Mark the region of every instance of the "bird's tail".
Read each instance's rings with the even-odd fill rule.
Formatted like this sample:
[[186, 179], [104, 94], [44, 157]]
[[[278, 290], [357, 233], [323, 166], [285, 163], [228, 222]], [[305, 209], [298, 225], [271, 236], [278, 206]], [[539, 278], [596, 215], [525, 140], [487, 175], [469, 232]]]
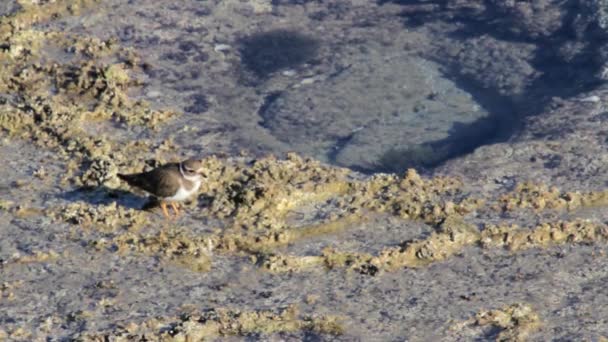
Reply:
[[133, 174], [122, 174], [118, 173], [117, 176], [120, 179], [131, 185], [137, 183], [137, 175]]
[[128, 182], [129, 177], [130, 179], [129, 175], [123, 174], [118, 173], [117, 176], [120, 179], [124, 181]]

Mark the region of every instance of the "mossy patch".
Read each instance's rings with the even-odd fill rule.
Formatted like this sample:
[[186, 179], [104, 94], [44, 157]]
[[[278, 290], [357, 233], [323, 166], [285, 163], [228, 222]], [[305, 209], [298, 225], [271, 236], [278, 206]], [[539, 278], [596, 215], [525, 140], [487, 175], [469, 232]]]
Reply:
[[82, 227], [108, 232], [115, 231], [119, 229], [137, 230], [149, 222], [146, 213], [138, 210], [129, 209], [119, 206], [115, 202], [105, 205], [92, 205], [81, 202], [75, 202], [59, 208], [51, 209], [47, 210], [47, 214], [57, 220], [79, 225]]
[[168, 231], [160, 231], [159, 233], [146, 235], [129, 232], [117, 235], [110, 239], [104, 238], [92, 241], [88, 244], [97, 249], [112, 249], [119, 253], [135, 252], [141, 254], [158, 256], [162, 259], [170, 262], [190, 269], [194, 271], [205, 272], [211, 269], [212, 261], [211, 254], [213, 247], [212, 240], [208, 238], [196, 237], [192, 237], [182, 232], [174, 230]]
[[342, 334], [344, 330], [338, 317], [332, 316], [318, 316], [300, 315], [295, 306], [290, 306], [276, 313], [271, 311], [246, 311], [221, 308], [215, 308], [200, 312], [189, 313], [177, 318], [154, 319], [140, 324], [132, 323], [126, 324], [109, 332], [97, 334], [84, 334], [78, 337], [77, 341], [88, 341], [111, 340], [125, 338], [139, 338], [148, 340], [173, 341], [201, 341], [219, 337], [238, 336], [247, 336], [253, 334], [261, 334], [265, 336], [277, 333], [285, 333], [303, 331], [311, 331], [319, 334], [336, 335]]
[[570, 221], [562, 221], [542, 223], [531, 229], [521, 228], [515, 225], [507, 226], [488, 226], [482, 232], [480, 241], [484, 247], [505, 247], [514, 251], [532, 248], [540, 248], [567, 243], [592, 243], [608, 240], [608, 228], [605, 224], [583, 219], [577, 219]]
[[480, 326], [478, 327], [491, 326], [500, 330], [495, 338], [496, 341], [528, 341], [529, 335], [540, 329], [541, 325], [540, 317], [530, 304], [522, 303], [515, 303], [499, 309], [489, 310], [482, 310], [472, 318], [456, 325], [452, 328], [460, 330], [464, 327], [468, 327]]
[[585, 207], [608, 204], [608, 191], [588, 192], [584, 193], [575, 191], [569, 192], [560, 191], [557, 187], [529, 182], [524, 182], [517, 185], [512, 192], [502, 195], [499, 199], [495, 208], [504, 211], [511, 211], [517, 209], [532, 209], [536, 211], [542, 211], [547, 209], [564, 210], [574, 210], [581, 207]]
[[[65, 32], [51, 32], [31, 28], [35, 24], [63, 16], [76, 14], [81, 9], [98, 2], [97, 1], [54, 1], [41, 4], [25, 3], [18, 12], [2, 18], [0, 25], [0, 41], [3, 47], [0, 51], [0, 59], [4, 61], [0, 66], [0, 91], [20, 96], [8, 96], [0, 105], [0, 130], [7, 132], [12, 136], [33, 141], [39, 146], [56, 149], [59, 155], [68, 156], [83, 168], [99, 162], [100, 158], [111, 158], [114, 164], [131, 167], [133, 163], [132, 144], [123, 144], [88, 133], [83, 128], [86, 122], [101, 121], [121, 123], [132, 126], [142, 126], [154, 130], [177, 113], [170, 111], [152, 110], [147, 102], [131, 100], [126, 91], [141, 84], [134, 75], [142, 72], [141, 63], [134, 50], [122, 47], [112, 39], [104, 41], [91, 37], [73, 35]], [[81, 183], [87, 186], [103, 184], [111, 179], [107, 173], [87, 173]], [[67, 58], [56, 58], [46, 55], [42, 56], [42, 51], [64, 51]]]
[[24, 282], [22, 281], [17, 281], [13, 282], [3, 282], [0, 286], [0, 302], [4, 300], [9, 301], [13, 300], [16, 298], [15, 293], [14, 291], [18, 288], [22, 286]]
[[11, 258], [3, 262], [1, 266], [4, 267], [15, 267], [18, 265], [37, 263], [41, 263], [52, 262], [60, 258], [61, 256], [60, 254], [52, 250], [42, 251], [38, 250], [34, 250], [24, 255], [18, 254], [13, 255]]

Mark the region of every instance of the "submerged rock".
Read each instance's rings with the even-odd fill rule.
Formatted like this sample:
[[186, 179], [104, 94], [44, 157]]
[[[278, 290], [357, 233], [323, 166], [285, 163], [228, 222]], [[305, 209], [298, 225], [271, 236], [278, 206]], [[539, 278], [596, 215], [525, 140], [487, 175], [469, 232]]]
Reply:
[[300, 87], [280, 94], [262, 111], [263, 125], [277, 138], [292, 146], [296, 151], [354, 169], [366, 171], [391, 171], [400, 172], [412, 166], [429, 166], [450, 157], [449, 149], [434, 148], [432, 143], [444, 140], [448, 146], [476, 140], [485, 138], [487, 130], [467, 129], [476, 122], [487, 118], [488, 114], [465, 92], [441, 75], [436, 64], [385, 48], [370, 51], [348, 61], [349, 65], [337, 75], [328, 77], [318, 84]]

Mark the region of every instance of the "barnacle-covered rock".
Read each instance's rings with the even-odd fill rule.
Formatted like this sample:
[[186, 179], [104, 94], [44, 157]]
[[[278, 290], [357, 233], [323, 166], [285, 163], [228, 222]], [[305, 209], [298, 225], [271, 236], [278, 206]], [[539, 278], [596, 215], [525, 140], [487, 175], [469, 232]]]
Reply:
[[[201, 341], [218, 337], [239, 336], [248, 336], [252, 334], [270, 334], [284, 332], [311, 331], [319, 334], [340, 335], [345, 331], [340, 322], [340, 318], [335, 316], [307, 315], [301, 315], [295, 306], [289, 306], [276, 312], [270, 311], [248, 311], [235, 309], [213, 308], [200, 312], [192, 312], [177, 318], [170, 317], [152, 320], [139, 324], [131, 323], [120, 326], [111, 331], [99, 333], [85, 333], [78, 337], [78, 341], [92, 341], [122, 339], [131, 336], [144, 336], [148, 339], [164, 341]], [[172, 329], [162, 328], [168, 326]]]
[[79, 179], [82, 186], [93, 188], [103, 185], [110, 187], [117, 187], [119, 183], [116, 177], [118, 170], [113, 161], [107, 157], [101, 157], [93, 160], [88, 168]]
[[525, 182], [517, 185], [515, 189], [511, 192], [501, 196], [498, 201], [497, 209], [505, 211], [511, 211], [517, 209], [524, 209], [528, 208], [537, 211], [541, 211], [546, 209], [567, 210], [573, 210], [583, 206], [590, 206], [608, 203], [608, 192], [604, 191], [583, 193], [574, 191], [572, 192], [566, 192], [560, 191], [557, 187], [544, 184], [538, 184], [531, 182]]
[[520, 303], [509, 305], [504, 308], [479, 312], [475, 317], [475, 324], [480, 326], [491, 325], [500, 328], [501, 330], [497, 338], [498, 341], [526, 341], [528, 335], [539, 329], [541, 322], [539, 316], [530, 304]]
[[106, 205], [91, 205], [86, 203], [79, 202], [69, 204], [64, 207], [49, 209], [48, 214], [58, 220], [82, 226], [105, 231], [113, 231], [122, 227], [134, 230], [139, 228], [147, 222], [146, 213], [138, 210], [129, 209], [119, 206], [114, 202]]

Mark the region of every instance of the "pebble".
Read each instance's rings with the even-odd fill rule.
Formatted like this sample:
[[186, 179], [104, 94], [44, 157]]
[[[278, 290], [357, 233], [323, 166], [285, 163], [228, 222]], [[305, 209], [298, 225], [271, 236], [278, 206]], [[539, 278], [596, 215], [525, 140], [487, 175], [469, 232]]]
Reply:
[[303, 85], [311, 84], [315, 82], [317, 80], [313, 77], [309, 77], [311, 78], [306, 78], [301, 81], [300, 83]]
[[231, 46], [227, 44], [216, 44], [214, 47], [214, 51], [217, 52], [222, 52], [227, 51], [231, 49]]
[[600, 100], [599, 96], [593, 95], [595, 96], [591, 96], [578, 100], [581, 102], [591, 102], [595, 103], [600, 101]]

